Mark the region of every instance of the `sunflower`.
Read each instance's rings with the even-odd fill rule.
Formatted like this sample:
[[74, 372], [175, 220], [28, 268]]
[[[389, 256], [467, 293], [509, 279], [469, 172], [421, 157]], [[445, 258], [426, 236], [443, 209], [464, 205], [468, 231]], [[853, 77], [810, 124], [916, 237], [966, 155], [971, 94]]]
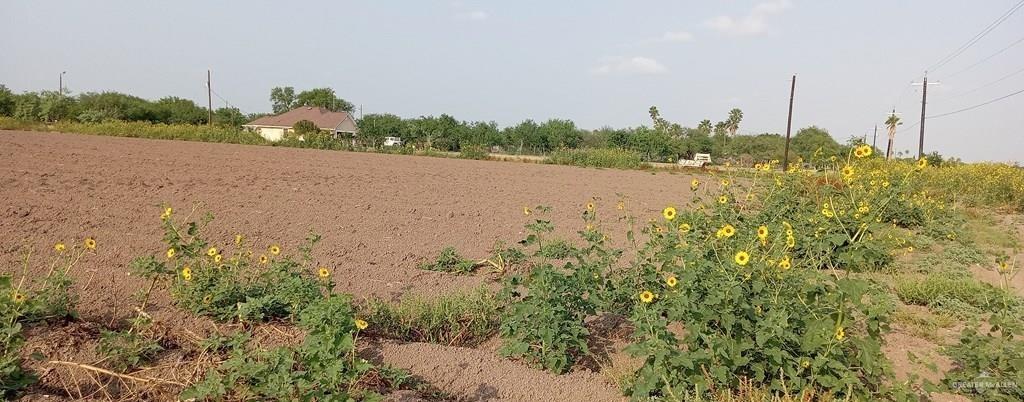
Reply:
[[840, 326], [836, 328], [835, 335], [835, 339], [838, 341], [842, 341], [845, 337], [845, 332], [844, 327]]
[[678, 228], [681, 233], [686, 233], [690, 231], [691, 229], [691, 225], [687, 223], [681, 223]]
[[532, 212], [530, 208], [525, 206], [523, 208], [523, 214], [526, 216], [528, 216], [532, 214]]
[[727, 224], [720, 229], [723, 236], [724, 237], [729, 238], [727, 237], [732, 237], [735, 233], [735, 229], [731, 224]]
[[207, 295], [203, 297], [202, 301], [203, 303], [208, 305], [212, 303], [212, 295]]
[[666, 220], [671, 221], [675, 219], [677, 212], [675, 208], [670, 206], [665, 208], [664, 208], [662, 212], [663, 216]]
[[590, 212], [593, 212], [595, 209], [595, 205], [591, 202], [586, 204], [586, 210]]
[[795, 239], [794, 237], [790, 235], [791, 236], [787, 236], [786, 243], [787, 248], [794, 248], [795, 246]]
[[882, 187], [885, 188], [889, 187], [890, 183], [888, 180], [886, 180], [882, 182]]
[[208, 249], [206, 253], [209, 257], [213, 257], [217, 255], [218, 253], [218, 252], [217, 248], [213, 247], [212, 247]]
[[749, 261], [750, 257], [748, 253], [744, 251], [740, 251], [735, 254], [734, 259], [734, 260], [737, 264], [742, 266], [746, 265]]
[[174, 248], [170, 248], [166, 251], [166, 255], [167, 259], [171, 259], [175, 257], [176, 253], [176, 251]]
[[361, 319], [356, 319], [355, 318], [354, 323], [357, 329], [362, 330], [366, 329], [368, 327], [368, 323], [365, 321]]
[[640, 300], [644, 303], [650, 303], [653, 301], [654, 297], [653, 293], [645, 290], [645, 291], [641, 292], [639, 295]]
[[170, 218], [172, 216], [173, 212], [173, 208], [167, 206], [161, 215], [161, 220], [166, 220]]
[[214, 256], [214, 262], [216, 263], [220, 263], [222, 260], [222, 255], [220, 254], [218, 254]]
[[269, 249], [269, 252], [273, 255], [279, 255], [281, 251], [280, 247], [276, 245], [272, 245]]
[[918, 169], [922, 169], [928, 166], [928, 162], [926, 158], [921, 158], [916, 162], [916, 166]]
[[863, 157], [868, 157], [872, 155], [873, 153], [873, 147], [869, 146], [865, 144], [861, 147], [862, 149], [862, 153]]
[[187, 266], [182, 269], [181, 273], [182, 277], [185, 281], [191, 281], [192, 277], [192, 270], [188, 267]]
[[322, 279], [327, 279], [330, 275], [330, 271], [325, 267], [320, 267], [317, 272], [318, 276]]
[[97, 244], [95, 239], [91, 238], [86, 238], [84, 241], [84, 245], [87, 249], [91, 250], [95, 250]]
[[801, 363], [801, 366], [804, 368], [809, 368], [811, 364], [810, 360], [808, 359], [803, 359]]
[[697, 179], [695, 178], [691, 180], [691, 190], [692, 190], [696, 191], [700, 184], [700, 181]]
[[726, 195], [722, 195], [718, 197], [718, 202], [721, 204], [725, 204], [728, 202], [728, 198]]
[[243, 236], [240, 234], [236, 234], [235, 237], [235, 242], [236, 246], [242, 245], [241, 244], [243, 240]]
[[259, 259], [259, 263], [262, 264], [266, 264], [268, 261], [268, 257], [265, 255], [260, 255]]
[[853, 166], [847, 165], [841, 171], [842, 176], [847, 179], [852, 178], [855, 173]]
[[19, 304], [24, 302], [27, 298], [27, 296], [23, 293], [15, 291], [16, 292], [12, 292], [11, 296], [11, 300]]
[[791, 268], [791, 260], [789, 256], [785, 256], [778, 264], [779, 268], [785, 271]]
[[730, 180], [726, 179], [722, 179], [721, 181], [721, 185], [724, 186], [729, 186], [730, 184]]
[[616, 208], [619, 210], [624, 210], [625, 208], [625, 204], [623, 201], [619, 201], [616, 205]]
[[831, 218], [835, 215], [834, 214], [830, 209], [822, 209], [821, 213], [826, 217]]
[[675, 276], [671, 276], [666, 279], [666, 285], [671, 288], [673, 288], [677, 285], [678, 281], [676, 277]]
[[766, 226], [762, 225], [757, 229], [757, 236], [759, 240], [760, 240], [762, 244], [765, 244], [768, 236], [768, 229]]
[[1009, 266], [1007, 262], [1005, 261], [1001, 261], [1000, 263], [999, 261], [998, 271], [1001, 273], [1005, 273], [1009, 272]]
[[54, 246], [55, 251], [60, 252], [62, 252], [66, 250], [66, 245], [63, 243], [56, 243]]
[[854, 151], [854, 155], [858, 158], [860, 158], [864, 157], [862, 148], [861, 147], [857, 147]]
[[858, 208], [858, 212], [864, 214], [864, 213], [868, 213], [870, 210], [870, 208], [868, 206], [864, 205], [859, 207]]

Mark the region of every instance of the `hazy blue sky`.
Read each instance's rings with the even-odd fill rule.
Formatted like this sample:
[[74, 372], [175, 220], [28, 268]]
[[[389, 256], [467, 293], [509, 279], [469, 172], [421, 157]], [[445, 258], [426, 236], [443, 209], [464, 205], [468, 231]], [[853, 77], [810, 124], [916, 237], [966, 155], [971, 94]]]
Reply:
[[[703, 118], [721, 120], [733, 106], [745, 111], [740, 133], [784, 132], [790, 75], [798, 74], [794, 128], [819, 124], [840, 140], [869, 133], [894, 105], [910, 126], [920, 118], [920, 91], [909, 84], [1016, 4], [1018, 0], [954, 1], [813, 1], [803, 0], [721, 1], [315, 1], [3, 1], [0, 5], [0, 82], [15, 91], [55, 89], [61, 70], [72, 92], [118, 90], [153, 99], [172, 94], [205, 103], [205, 71], [212, 68], [215, 92], [245, 112], [268, 111], [271, 86], [334, 87], [340, 96], [362, 106], [365, 113], [389, 112], [408, 117], [447, 113], [463, 120], [493, 120], [504, 126], [526, 119], [570, 118], [583, 128], [648, 124], [647, 107], [657, 104], [666, 118], [693, 127]], [[1024, 89], [1024, 42], [966, 71], [960, 71], [1024, 37], [1024, 11], [1019, 11], [959, 56], [928, 74], [942, 85], [929, 88], [929, 115], [961, 109]], [[926, 149], [974, 160], [1024, 160], [1024, 98], [1024, 94], [973, 110], [927, 121]], [[917, 127], [898, 133], [897, 150], [916, 150]], [[884, 148], [884, 129], [879, 129], [879, 146]], [[215, 108], [226, 104], [215, 96]]]

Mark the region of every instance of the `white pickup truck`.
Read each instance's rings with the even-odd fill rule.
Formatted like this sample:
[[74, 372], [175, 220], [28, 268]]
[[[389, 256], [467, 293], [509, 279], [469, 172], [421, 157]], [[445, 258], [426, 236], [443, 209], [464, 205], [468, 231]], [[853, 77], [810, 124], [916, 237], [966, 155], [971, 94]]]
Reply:
[[697, 153], [692, 160], [686, 159], [682, 159], [678, 160], [677, 164], [681, 166], [692, 167], [703, 167], [706, 163], [711, 163], [711, 159], [710, 154]]

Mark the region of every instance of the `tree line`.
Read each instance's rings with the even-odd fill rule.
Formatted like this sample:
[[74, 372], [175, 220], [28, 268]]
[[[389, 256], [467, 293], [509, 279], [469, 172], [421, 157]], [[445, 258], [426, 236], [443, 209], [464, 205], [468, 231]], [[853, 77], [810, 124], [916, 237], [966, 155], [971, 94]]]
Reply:
[[[588, 148], [620, 148], [636, 152], [646, 161], [673, 162], [681, 158], [692, 158], [695, 153], [710, 153], [715, 160], [729, 159], [744, 164], [783, 158], [785, 138], [775, 132], [752, 135], [737, 134], [744, 115], [740, 109], [731, 109], [721, 121], [701, 120], [692, 128], [662, 118], [657, 106], [649, 108], [650, 125], [622, 128], [603, 127], [593, 130], [579, 128], [572, 120], [552, 119], [544, 121], [526, 120], [504, 128], [492, 121], [463, 121], [447, 114], [406, 118], [386, 113], [368, 114], [356, 120], [361, 131], [356, 140], [362, 147], [381, 147], [386, 136], [401, 137], [406, 146], [457, 152], [470, 147], [517, 154], [546, 154], [559, 149]], [[191, 100], [170, 96], [153, 101], [117, 92], [88, 92], [75, 95], [54, 91], [14, 93], [0, 84], [0, 115], [18, 119], [47, 122], [69, 120], [88, 123], [114, 120], [174, 124], [208, 124], [209, 112]], [[315, 88], [298, 92], [292, 87], [275, 87], [270, 90], [270, 102], [274, 114], [303, 106], [323, 107], [335, 111], [353, 111], [355, 105], [337, 96], [332, 88]], [[821, 160], [844, 154], [852, 142], [840, 144], [823, 128], [812, 126], [797, 130], [791, 141], [791, 159], [801, 157], [806, 160]], [[235, 107], [220, 107], [213, 112], [213, 124], [229, 127], [237, 127], [265, 114], [245, 114]]]

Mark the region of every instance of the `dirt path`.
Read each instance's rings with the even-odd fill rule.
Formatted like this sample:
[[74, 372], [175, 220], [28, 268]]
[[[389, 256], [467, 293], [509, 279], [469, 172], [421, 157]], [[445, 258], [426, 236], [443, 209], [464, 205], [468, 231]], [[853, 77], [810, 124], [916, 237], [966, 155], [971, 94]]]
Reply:
[[563, 375], [557, 375], [533, 369], [519, 363], [502, 358], [491, 351], [424, 343], [381, 342], [372, 345], [363, 352], [371, 359], [407, 370], [442, 390], [462, 396], [466, 401], [614, 401], [626, 400], [619, 391], [598, 374], [587, 371], [574, 372]]

